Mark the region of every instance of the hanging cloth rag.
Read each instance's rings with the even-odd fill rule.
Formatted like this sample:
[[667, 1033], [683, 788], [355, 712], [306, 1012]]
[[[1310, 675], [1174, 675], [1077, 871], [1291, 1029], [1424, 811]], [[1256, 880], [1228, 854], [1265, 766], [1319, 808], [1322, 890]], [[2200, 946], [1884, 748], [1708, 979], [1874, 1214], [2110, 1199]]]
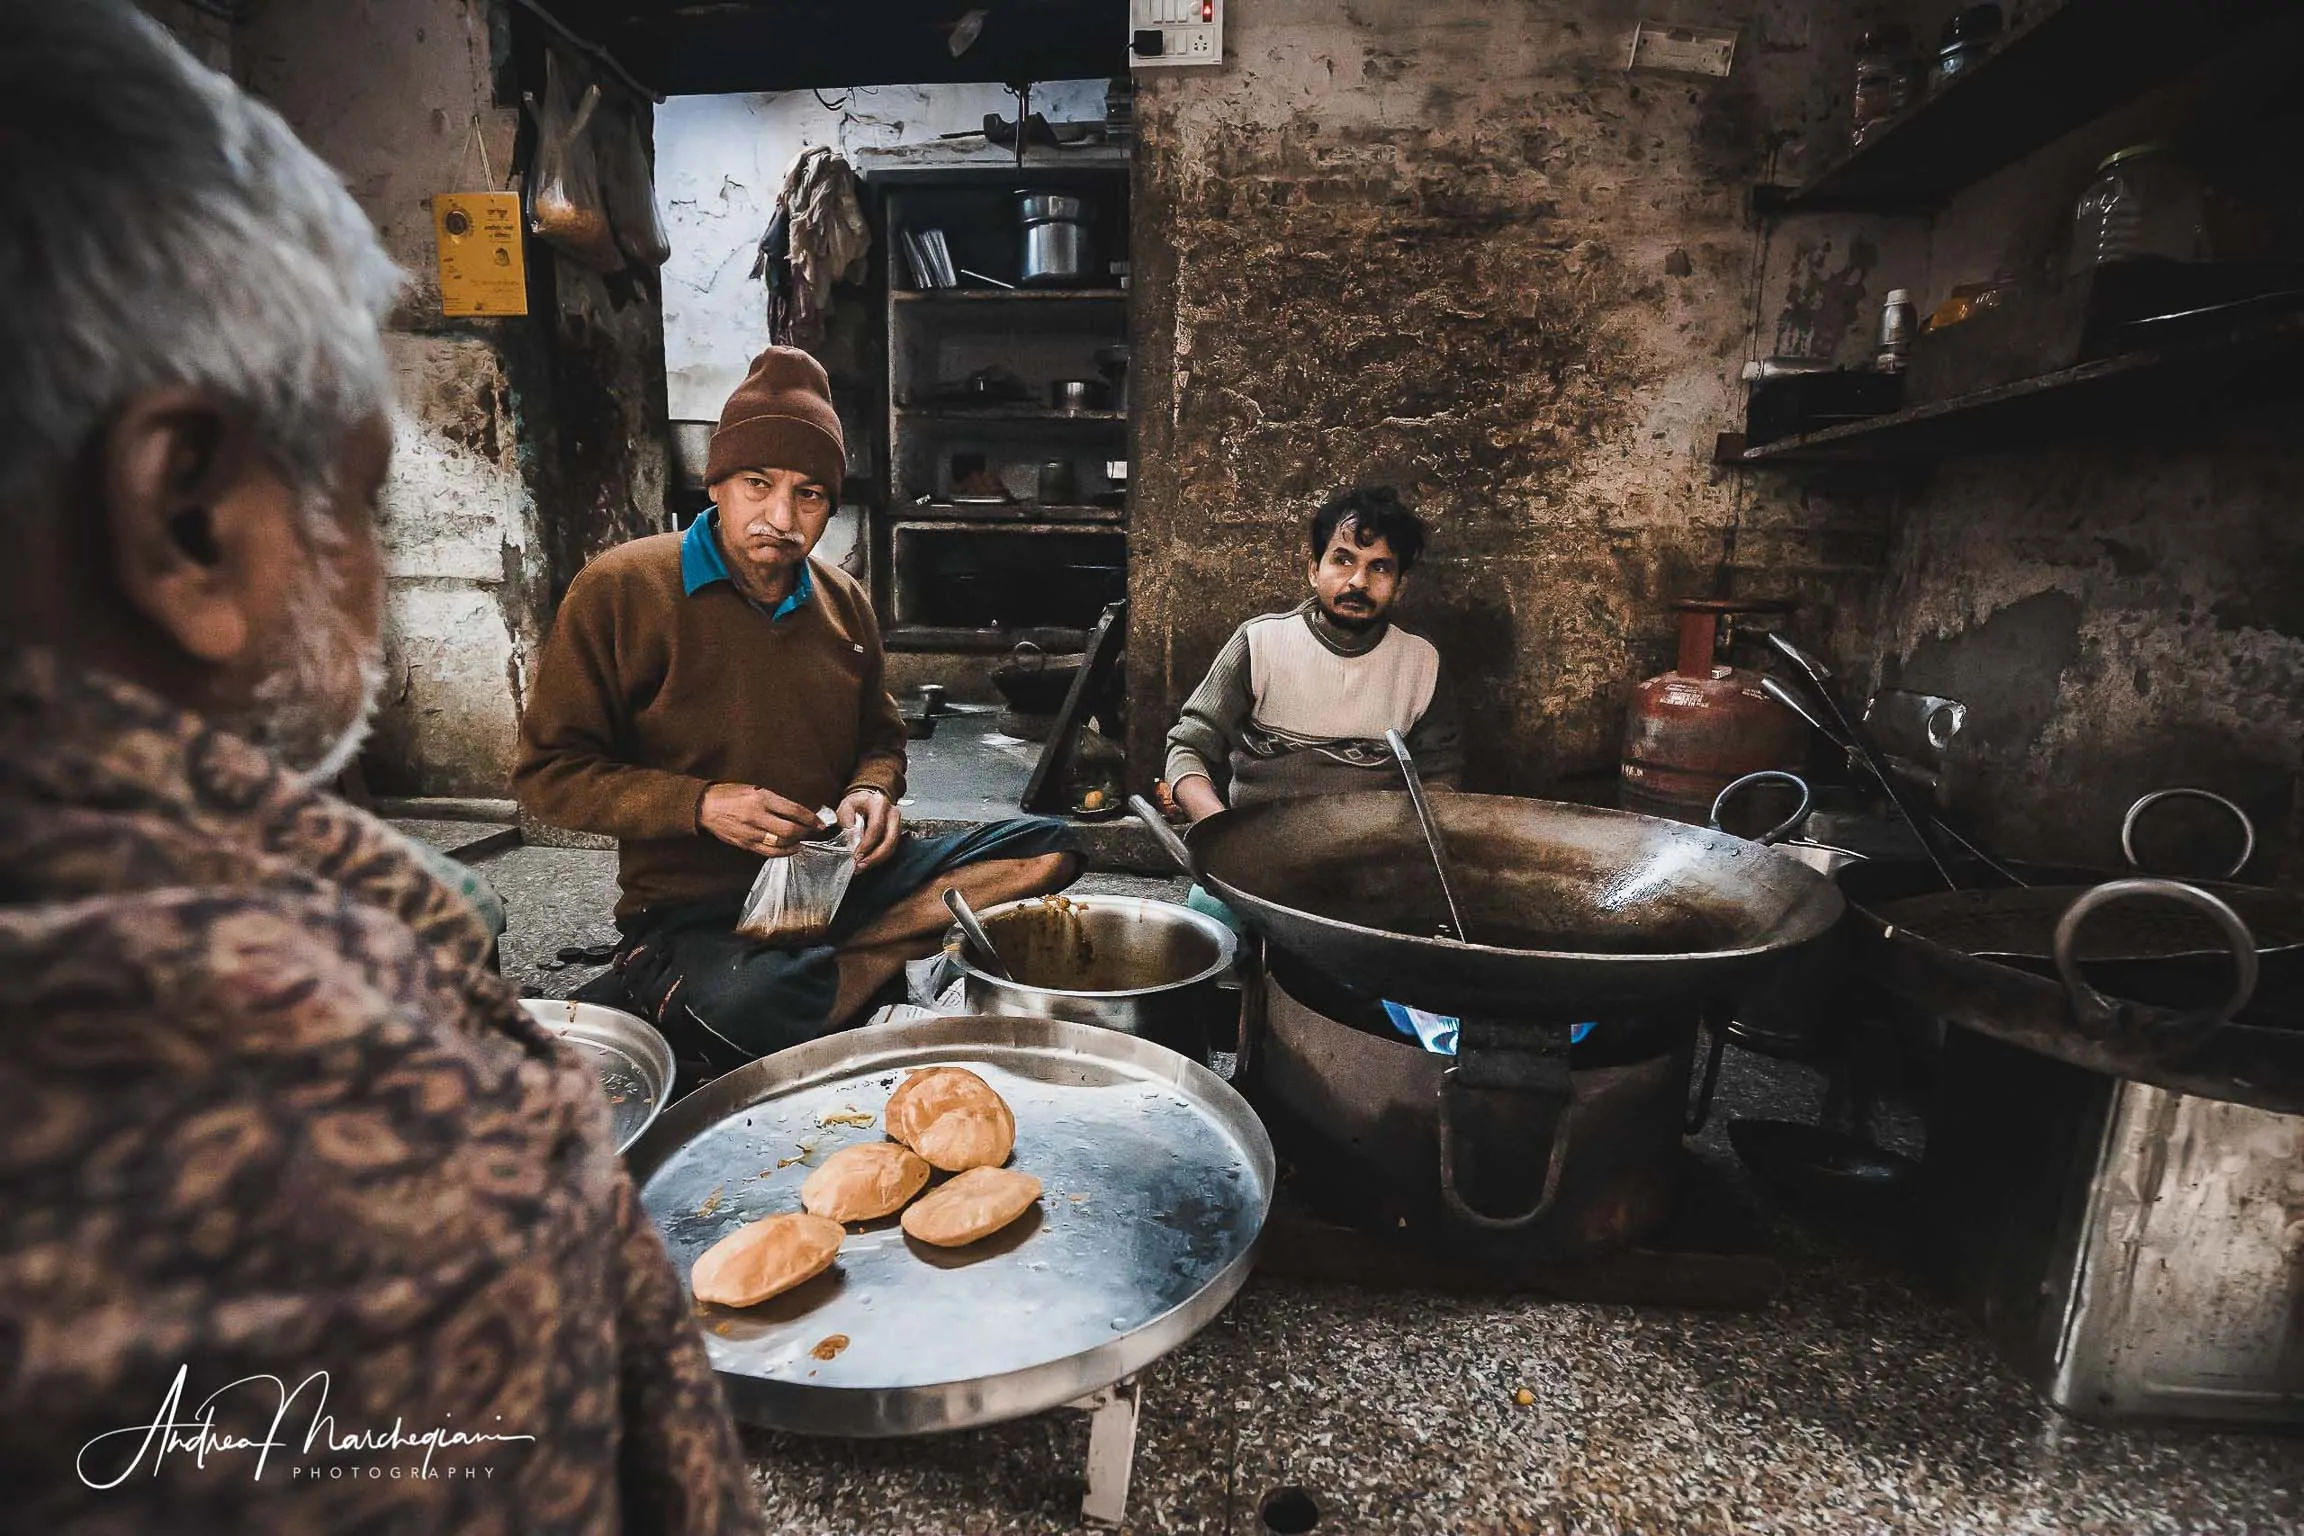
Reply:
[[783, 224], [788, 274], [779, 315], [776, 263], [768, 246], [778, 232], [775, 218], [764, 236], [754, 275], [765, 278], [770, 288], [769, 321], [772, 341], [809, 348], [822, 343], [835, 283], [863, 280], [871, 238], [854, 172], [844, 158], [828, 146], [817, 146], [801, 151], [788, 170], [777, 206]]

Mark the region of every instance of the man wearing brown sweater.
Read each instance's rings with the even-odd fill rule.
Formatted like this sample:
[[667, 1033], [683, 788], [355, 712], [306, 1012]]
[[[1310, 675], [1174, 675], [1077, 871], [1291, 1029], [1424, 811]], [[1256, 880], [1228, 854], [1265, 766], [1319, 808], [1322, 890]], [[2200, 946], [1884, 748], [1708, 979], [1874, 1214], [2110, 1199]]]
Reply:
[[[769, 348], [730, 399], [712, 438], [706, 473], [713, 507], [684, 533], [646, 537], [603, 554], [578, 575], [564, 598], [524, 716], [516, 787], [524, 810], [543, 821], [618, 838], [622, 943], [612, 973], [578, 995], [642, 1008], [684, 1055], [719, 1070], [846, 1026], [907, 961], [933, 953], [948, 922], [940, 893], [955, 885], [978, 906], [1062, 889], [1080, 864], [1060, 821], [1021, 818], [931, 840], [902, 835], [896, 803], [904, 791], [906, 731], [883, 681], [882, 644], [866, 593], [846, 574], [809, 556], [828, 523], [846, 456], [822, 366], [797, 349]], [[832, 808], [841, 826], [857, 829], [857, 873], [822, 941], [790, 948], [764, 944], [734, 931], [740, 907], [765, 860], [788, 857], [819, 830], [819, 808]]]

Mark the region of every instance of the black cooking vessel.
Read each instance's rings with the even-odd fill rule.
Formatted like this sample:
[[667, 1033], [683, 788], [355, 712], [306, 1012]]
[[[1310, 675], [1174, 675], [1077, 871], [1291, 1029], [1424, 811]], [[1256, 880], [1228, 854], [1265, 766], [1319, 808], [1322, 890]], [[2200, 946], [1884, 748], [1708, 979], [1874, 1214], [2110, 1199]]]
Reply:
[[[2038, 885], [1962, 900], [1925, 867], [1856, 866], [1842, 872], [1853, 969], [1904, 1017], [1964, 1027], [2093, 1071], [2285, 1113], [2304, 1113], [2304, 943], [2297, 942], [2297, 915], [2304, 900], [2284, 891], [2195, 881], [2185, 887], [2219, 898], [2261, 935], [2250, 952], [2251, 994], [2235, 1011], [2215, 1001], [2230, 990], [2236, 966], [2229, 940], [2199, 941], [2206, 929], [2195, 914], [2172, 912], [2162, 903], [2108, 906], [2078, 930], [2075, 947], [2086, 989], [2069, 989], [2038, 938], [2083, 891], [2130, 881], [2096, 870], [2014, 864], [2013, 872]], [[2165, 892], [2170, 882], [2140, 882]]]
[[1754, 842], [1660, 818], [1566, 803], [1432, 791], [1429, 800], [1447, 847], [1472, 944], [1437, 935], [1447, 909], [1407, 795], [1375, 792], [1284, 800], [1224, 811], [1194, 826], [1185, 842], [1194, 874], [1276, 946], [1356, 988], [1445, 1013], [1496, 1018], [1583, 1019], [1724, 997], [1834, 926], [1845, 903], [1821, 874]]

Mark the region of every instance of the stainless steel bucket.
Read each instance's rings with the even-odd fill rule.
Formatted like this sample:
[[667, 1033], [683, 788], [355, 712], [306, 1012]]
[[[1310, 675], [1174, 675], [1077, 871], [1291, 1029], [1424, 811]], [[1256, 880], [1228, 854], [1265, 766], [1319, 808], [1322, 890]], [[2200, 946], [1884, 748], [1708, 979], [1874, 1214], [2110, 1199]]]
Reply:
[[[986, 908], [979, 915], [1015, 981], [1002, 981], [971, 963], [964, 945], [960, 959], [968, 1007], [972, 1013], [1056, 1018], [1108, 1028], [1154, 1041], [1200, 1062], [1207, 1059], [1210, 1016], [1223, 1003], [1217, 984], [1230, 968], [1237, 943], [1231, 931], [1213, 918], [1174, 903], [1139, 898], [1091, 896], [1082, 898], [1030, 898]], [[948, 932], [947, 943], [961, 942], [957, 927]]]
[[1059, 286], [1084, 283], [1091, 274], [1089, 227], [1093, 211], [1087, 200], [1063, 193], [1023, 191], [1018, 193], [1018, 213], [1023, 235], [1021, 281], [1027, 285]]

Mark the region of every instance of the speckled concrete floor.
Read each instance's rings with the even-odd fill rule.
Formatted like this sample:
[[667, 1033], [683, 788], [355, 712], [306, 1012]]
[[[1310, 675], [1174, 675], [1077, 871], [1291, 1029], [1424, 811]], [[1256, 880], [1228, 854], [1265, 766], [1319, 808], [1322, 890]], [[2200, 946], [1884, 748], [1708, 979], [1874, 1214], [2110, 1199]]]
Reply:
[[[1997, 1363], [1968, 1322], [1872, 1258], [1793, 1222], [1779, 1228], [1790, 1279], [1771, 1307], [1742, 1315], [1389, 1292], [1256, 1279], [1218, 1322], [1147, 1375], [1129, 1530], [1259, 1536], [1261, 1501], [1283, 1484], [1304, 1487], [1322, 1511], [1315, 1532], [1776, 1533], [2263, 1533], [2304, 1530], [2304, 1439], [2089, 1428], [2053, 1414]], [[1086, 1420], [1059, 1413], [977, 1432], [897, 1442], [829, 1441], [751, 1431], [747, 1439], [770, 1530], [780, 1533], [1032, 1533], [1077, 1530]], [[560, 996], [592, 971], [540, 969], [561, 945], [611, 937], [612, 855], [526, 847], [482, 862], [513, 914], [503, 950], [508, 973]], [[1731, 1052], [1705, 1154], [1720, 1159], [1719, 1125], [1735, 1114], [1812, 1115], [1821, 1090], [1815, 1075]]]

